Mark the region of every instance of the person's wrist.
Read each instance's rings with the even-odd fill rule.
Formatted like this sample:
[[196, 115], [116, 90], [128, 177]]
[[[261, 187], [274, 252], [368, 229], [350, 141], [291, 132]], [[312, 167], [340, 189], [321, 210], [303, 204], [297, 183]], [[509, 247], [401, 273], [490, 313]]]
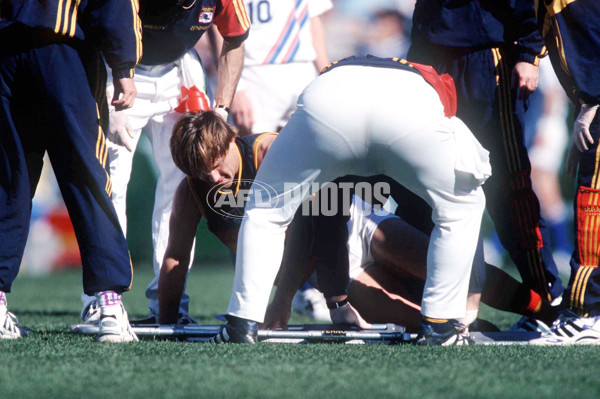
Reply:
[[214, 112], [216, 112], [223, 120], [227, 121], [229, 114], [230, 109], [227, 106], [223, 105], [218, 105], [214, 108]]
[[348, 306], [349, 304], [349, 302], [347, 298], [337, 301], [327, 302], [327, 306], [329, 310], [333, 310]]

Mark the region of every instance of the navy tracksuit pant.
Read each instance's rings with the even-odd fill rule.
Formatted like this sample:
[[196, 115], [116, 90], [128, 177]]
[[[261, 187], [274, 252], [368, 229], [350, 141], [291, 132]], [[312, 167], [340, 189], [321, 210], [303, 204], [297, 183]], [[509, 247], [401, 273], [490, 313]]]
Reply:
[[494, 223], [500, 239], [518, 268], [525, 284], [548, 301], [562, 295], [563, 288], [556, 265], [552, 257], [546, 225], [540, 214], [539, 202], [531, 187], [530, 172], [531, 168], [523, 138], [523, 119], [524, 107], [522, 102], [516, 103], [516, 93], [510, 88], [512, 67], [502, 49], [485, 49], [473, 51], [443, 47], [414, 46], [409, 50], [408, 60], [432, 65], [438, 73], [449, 73], [453, 78], [457, 89], [458, 105], [457, 116], [467, 124], [479, 141], [490, 153], [492, 175], [483, 186], [486, 195], [487, 209]]
[[[0, 48], [0, 290], [9, 292], [19, 269], [28, 233], [32, 198], [42, 165], [42, 155], [47, 151], [76, 233], [82, 259], [84, 292], [89, 295], [102, 290], [124, 291], [130, 287], [133, 273], [127, 245], [109, 196], [111, 183], [105, 168], [107, 156], [104, 134], [99, 124], [98, 107], [89, 85], [79, 52], [72, 45], [65, 43], [37, 43], [33, 40], [23, 47], [24, 41], [13, 32], [8, 35], [5, 29], [0, 35], [3, 44]], [[27, 32], [18, 32], [27, 36]]]

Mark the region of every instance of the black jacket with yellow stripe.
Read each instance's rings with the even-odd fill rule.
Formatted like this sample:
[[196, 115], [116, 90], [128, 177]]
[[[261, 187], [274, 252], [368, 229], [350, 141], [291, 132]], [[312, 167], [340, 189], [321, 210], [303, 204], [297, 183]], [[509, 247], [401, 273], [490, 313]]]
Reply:
[[600, 104], [600, 40], [600, 2], [596, 0], [551, 0], [537, 1], [537, 18], [555, 71], [569, 97], [576, 103]]
[[[114, 78], [133, 77], [133, 70], [141, 58], [142, 54], [142, 46], [141, 41], [142, 29], [141, 22], [138, 16], [138, 0], [1, 0], [0, 5], [0, 32], [19, 26], [33, 29], [11, 29], [16, 34], [22, 35], [31, 33], [40, 36], [47, 42], [58, 40], [84, 41], [101, 50], [109, 65], [112, 69]], [[15, 43], [29, 38], [13, 37]]]
[[417, 0], [413, 17], [413, 25], [411, 37], [414, 46], [422, 47], [430, 45], [460, 48], [472, 50], [482, 50], [492, 48], [504, 48], [509, 51], [514, 62], [524, 61], [537, 65], [538, 58], [543, 52], [544, 43], [537, 28], [534, 5], [531, 0]]

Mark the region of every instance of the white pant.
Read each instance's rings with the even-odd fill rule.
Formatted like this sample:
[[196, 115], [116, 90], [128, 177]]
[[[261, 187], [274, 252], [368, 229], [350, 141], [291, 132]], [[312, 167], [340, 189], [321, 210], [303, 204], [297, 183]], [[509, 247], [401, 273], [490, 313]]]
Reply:
[[[393, 69], [352, 66], [343, 66], [320, 76], [299, 97], [297, 110], [270, 149], [257, 174], [252, 190], [238, 238], [238, 248], [233, 291], [228, 310], [229, 314], [259, 322], [263, 321], [272, 286], [282, 258], [285, 231], [301, 201], [308, 195], [308, 187], [313, 182], [325, 183], [346, 174], [365, 175], [386, 174], [423, 198], [432, 207], [435, 226], [430, 239], [427, 261], [427, 278], [422, 305], [422, 314], [434, 318], [458, 318], [464, 316], [470, 271], [476, 247], [485, 200], [481, 185], [491, 173], [487, 151], [482, 148], [465, 125], [458, 118], [445, 118], [439, 97], [432, 87], [415, 73]], [[264, 206], [270, 193], [270, 206]], [[289, 182], [297, 184], [290, 190]]]
[[[158, 314], [158, 279], [168, 241], [169, 222], [174, 194], [177, 186], [185, 176], [175, 165], [171, 156], [169, 142], [173, 127], [181, 115], [174, 111], [180, 96], [180, 88], [183, 83], [189, 87], [195, 84], [200, 91], [205, 91], [205, 79], [203, 70], [195, 50], [191, 49], [170, 68], [164, 65], [153, 67], [137, 67], [134, 79], [137, 90], [137, 96], [133, 107], [125, 111], [134, 132], [136, 147], [143, 129], [152, 146], [152, 151], [159, 173], [155, 195], [152, 219], [153, 263], [155, 277], [146, 289], [146, 296], [149, 300], [149, 307], [152, 313]], [[127, 230], [126, 207], [126, 194], [132, 168], [133, 154], [124, 147], [107, 141], [110, 175], [112, 186], [112, 200], [125, 235]], [[189, 296], [183, 291], [179, 312], [183, 314], [188, 314]], [[112, 93], [112, 81], [107, 89]], [[193, 259], [193, 249], [190, 258]]]
[[317, 75], [316, 68], [312, 62], [293, 62], [295, 63], [258, 65], [246, 66], [243, 70], [237, 90], [246, 92], [252, 104], [254, 119], [252, 133], [275, 132], [283, 127], [295, 109], [298, 97], [304, 89]]

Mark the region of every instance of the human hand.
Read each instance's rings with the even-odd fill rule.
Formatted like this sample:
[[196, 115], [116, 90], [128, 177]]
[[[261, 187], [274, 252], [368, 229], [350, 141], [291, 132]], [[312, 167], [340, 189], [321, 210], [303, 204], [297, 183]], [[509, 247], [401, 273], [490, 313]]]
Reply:
[[251, 134], [254, 123], [254, 115], [251, 101], [244, 91], [237, 91], [234, 97], [231, 106], [231, 113], [234, 124], [238, 127], [240, 136], [245, 136]]
[[287, 329], [289, 320], [291, 313], [291, 303], [287, 303], [284, 301], [274, 299], [274, 301], [269, 305], [265, 316], [265, 320], [263, 324], [263, 328], [268, 329], [274, 329], [278, 328]]
[[133, 152], [135, 146], [134, 139], [134, 132], [129, 122], [129, 118], [123, 111], [111, 110], [109, 114], [108, 140], [118, 145], [124, 146], [129, 152]]
[[117, 111], [119, 111], [130, 108], [133, 106], [135, 99], [137, 95], [137, 90], [134, 82], [132, 78], [122, 78], [113, 80], [114, 90], [113, 97], [111, 101], [111, 105], [114, 106]]
[[523, 61], [519, 61], [514, 67], [512, 73], [511, 84], [512, 88], [518, 90], [517, 95], [519, 99], [525, 100], [534, 92], [538, 84], [538, 80], [539, 68], [533, 64]]
[[355, 325], [362, 329], [370, 329], [371, 325], [364, 320], [356, 310], [352, 306], [348, 301], [347, 303], [340, 307], [334, 309], [330, 309], [330, 314], [332, 323], [337, 324], [348, 324]]
[[583, 104], [575, 121], [572, 136], [572, 142], [581, 153], [589, 149], [589, 145], [594, 144], [594, 142], [589, 129], [597, 111], [598, 105], [591, 105]]

